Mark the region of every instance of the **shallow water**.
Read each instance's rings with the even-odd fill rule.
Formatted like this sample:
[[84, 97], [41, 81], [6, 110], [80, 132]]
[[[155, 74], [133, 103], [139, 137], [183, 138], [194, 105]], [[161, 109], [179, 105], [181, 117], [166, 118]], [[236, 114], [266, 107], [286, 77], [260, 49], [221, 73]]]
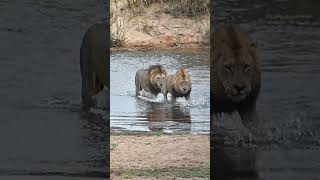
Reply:
[[[204, 51], [191, 53], [187, 52], [162, 51], [158, 52], [137, 52], [116, 52], [111, 55], [110, 78], [111, 78], [110, 105], [111, 130], [118, 131], [141, 132], [156, 131], [160, 130], [167, 133], [179, 132], [202, 133], [209, 133], [210, 129], [209, 92], [209, 67], [208, 52]], [[186, 68], [191, 76], [193, 81], [191, 95], [191, 101], [188, 106], [184, 98], [173, 104], [167, 101], [158, 101], [155, 99], [150, 99], [143, 96], [136, 97], [135, 92], [135, 75], [136, 71], [142, 68], [146, 68], [154, 64], [161, 64], [166, 68], [169, 74], [174, 74], [179, 68]]]
[[[257, 129], [253, 129], [253, 136], [247, 129], [242, 126], [238, 114], [224, 115], [214, 127], [215, 147], [214, 155], [217, 159], [216, 164], [217, 169], [231, 169], [246, 172], [251, 179], [255, 179], [254, 174], [258, 175], [260, 179], [320, 179], [320, 130], [320, 110], [320, 84], [320, 70], [319, 55], [320, 35], [319, 12], [319, 3], [313, 0], [303, 1], [290, 0], [286, 1], [234, 1], [215, 1], [215, 23], [228, 22], [240, 23], [257, 41], [260, 49], [262, 66], [262, 87], [260, 96], [258, 100], [258, 110], [261, 121], [258, 125]], [[218, 157], [226, 157], [224, 159]]]
[[94, 23], [100, 21], [105, 15], [102, 1], [99, 3], [95, 1], [47, 1], [24, 0], [20, 1], [0, 1], [0, 47], [1, 51], [0, 58], [0, 112], [1, 116], [0, 127], [0, 179], [6, 179], [10, 177], [14, 179], [33, 179], [32, 175], [36, 180], [40, 176], [44, 179], [51, 176], [55, 179], [67, 179], [73, 177], [82, 177], [88, 179], [88, 177], [106, 177], [107, 162], [106, 131], [108, 126], [107, 122], [96, 117], [83, 114], [79, 111], [81, 83], [79, 60], [79, 49], [82, 37], [87, 28]]

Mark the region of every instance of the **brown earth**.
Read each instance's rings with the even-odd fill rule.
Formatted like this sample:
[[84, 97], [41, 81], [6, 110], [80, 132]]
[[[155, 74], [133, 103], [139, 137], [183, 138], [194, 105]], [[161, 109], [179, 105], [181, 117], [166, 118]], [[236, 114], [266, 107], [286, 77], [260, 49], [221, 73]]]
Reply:
[[208, 179], [209, 174], [208, 174], [210, 162], [209, 136], [205, 135], [125, 135], [111, 135], [111, 179], [170, 179], [174, 178], [187, 179]]
[[126, 9], [121, 6], [117, 7], [113, 5], [113, 21], [111, 21], [111, 30], [113, 39], [121, 39], [121, 45], [117, 48], [112, 48], [112, 50], [129, 50], [162, 49], [189, 48], [208, 48], [209, 42], [209, 38], [210, 22], [209, 15], [203, 15], [195, 17], [173, 17], [172, 15], [161, 12], [161, 8], [159, 5], [147, 8], [143, 14], [133, 15], [131, 11]]

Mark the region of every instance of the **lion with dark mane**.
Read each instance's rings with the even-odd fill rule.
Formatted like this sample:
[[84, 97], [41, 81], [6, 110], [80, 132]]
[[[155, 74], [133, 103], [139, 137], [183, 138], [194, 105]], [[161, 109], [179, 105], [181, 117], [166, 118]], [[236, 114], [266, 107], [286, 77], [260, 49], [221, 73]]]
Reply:
[[240, 28], [234, 25], [225, 25], [220, 27], [214, 32], [211, 35], [211, 81], [212, 79], [211, 88], [211, 99], [213, 103], [213, 113], [218, 114], [223, 112], [230, 113], [234, 111], [238, 111], [242, 120], [245, 125], [253, 121], [257, 118], [256, 113], [256, 101], [260, 92], [261, 78], [260, 62], [256, 44], [247, 34], [240, 30]]
[[162, 65], [153, 65], [146, 69], [141, 69], [136, 72], [135, 80], [136, 90], [136, 95], [139, 95], [139, 93], [142, 89], [154, 95], [158, 95], [160, 93], [166, 95], [166, 88], [167, 72]]
[[[94, 106], [94, 102], [93, 97], [105, 87], [109, 88], [109, 74], [108, 76], [109, 66], [108, 59], [110, 54], [108, 50], [109, 46], [108, 47], [109, 37], [109, 30], [106, 24], [95, 24], [90, 27], [86, 32], [82, 40], [80, 51], [80, 63], [82, 82], [82, 92], [81, 90], [82, 98], [82, 105], [84, 109], [88, 109], [93, 106]], [[108, 96], [110, 94], [105, 94]]]
[[171, 94], [172, 101], [173, 100], [174, 100], [178, 97], [186, 97], [184, 98], [188, 101], [190, 99], [190, 95], [192, 87], [192, 84], [191, 77], [186, 69], [179, 69], [176, 73], [175, 75], [169, 75], [167, 78], [167, 92]]

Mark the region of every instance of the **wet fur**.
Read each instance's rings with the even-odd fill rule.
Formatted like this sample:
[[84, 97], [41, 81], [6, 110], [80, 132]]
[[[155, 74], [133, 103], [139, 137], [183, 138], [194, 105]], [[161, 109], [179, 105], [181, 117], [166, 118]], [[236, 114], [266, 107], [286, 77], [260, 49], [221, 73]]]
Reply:
[[[192, 87], [192, 82], [191, 77], [187, 71], [186, 69], [181, 69], [177, 71], [175, 75], [169, 75], [167, 79], [167, 92], [171, 94], [172, 99], [174, 100], [178, 97], [185, 97], [185, 98], [188, 102], [190, 99], [190, 95]], [[178, 83], [182, 80], [184, 82], [187, 90], [187, 92], [183, 93], [181, 90], [182, 88], [180, 83]]]
[[[166, 84], [167, 72], [162, 65], [153, 65], [146, 69], [141, 69], [136, 72], [135, 80], [136, 90], [136, 95], [139, 95], [139, 92], [143, 89], [146, 91], [155, 95], [159, 95], [157, 94], [162, 93], [165, 95], [166, 95]], [[157, 81], [156, 78], [160, 76], [161, 77], [160, 81]], [[162, 87], [159, 87], [159, 83], [163, 84], [162, 85]], [[163, 76], [166, 79], [162, 79]]]
[[[214, 32], [211, 35], [211, 56], [210, 54], [211, 62], [211, 100], [213, 106], [212, 110], [214, 114], [219, 114], [223, 112], [230, 113], [238, 111], [244, 124], [250, 123], [257, 119], [256, 108], [256, 101], [260, 92], [261, 82], [261, 77], [260, 62], [258, 52], [256, 45], [247, 34], [240, 30], [240, 28], [234, 25], [225, 25], [220, 27]], [[242, 82], [242, 86], [246, 87], [247, 92], [245, 98], [236, 103], [227, 92], [235, 92], [232, 88], [226, 89], [226, 84], [235, 84]], [[222, 75], [226, 74], [224, 67], [230, 67], [225, 64], [228, 58], [232, 58], [234, 64], [238, 67], [242, 66], [244, 67], [249, 66], [248, 70], [239, 71], [239, 68], [231, 73], [238, 73], [232, 77], [234, 78], [228, 78]]]
[[88, 29], [83, 37], [81, 46], [80, 51], [80, 63], [82, 82], [82, 88], [81, 92], [82, 96], [82, 104], [83, 108], [88, 109], [94, 105], [92, 97], [94, 95], [103, 89], [104, 85], [109, 89], [109, 77], [108, 73], [109, 69], [109, 63], [107, 62], [109, 55], [108, 47], [109, 37], [109, 33], [108, 29], [105, 24], [95, 24]]

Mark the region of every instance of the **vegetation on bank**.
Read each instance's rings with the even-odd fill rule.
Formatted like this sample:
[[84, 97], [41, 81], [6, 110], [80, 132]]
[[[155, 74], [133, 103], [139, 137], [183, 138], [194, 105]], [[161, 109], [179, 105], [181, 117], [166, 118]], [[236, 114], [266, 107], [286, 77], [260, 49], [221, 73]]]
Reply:
[[[209, 0], [111, 0], [111, 22], [110, 20], [111, 28], [111, 38], [113, 47], [119, 47], [123, 46], [124, 42], [128, 39], [127, 34], [130, 30], [135, 30], [146, 34], [152, 37], [156, 37], [164, 33], [156, 27], [159, 23], [157, 24], [154, 19], [160, 20], [166, 15], [181, 20], [181, 22], [185, 19], [193, 20], [193, 24], [200, 24], [197, 26], [200, 30], [203, 37], [201, 39], [203, 45], [208, 45], [208, 40], [210, 27], [209, 18], [210, 13], [209, 8]], [[177, 31], [174, 36], [178, 37], [182, 34], [180, 31], [168, 26], [167, 29], [169, 31]], [[205, 16], [209, 21], [203, 21]], [[179, 20], [174, 22], [178, 22], [179, 26]], [[199, 31], [197, 29], [193, 31]], [[202, 24], [205, 22], [206, 24]]]
[[144, 169], [140, 170], [127, 170], [122, 173], [122, 177], [126, 178], [139, 177], [156, 177], [154, 178], [163, 177], [171, 177], [190, 178], [208, 178], [210, 175], [210, 168], [208, 167], [191, 167], [189, 168], [177, 168], [157, 169], [152, 169], [148, 170]]

